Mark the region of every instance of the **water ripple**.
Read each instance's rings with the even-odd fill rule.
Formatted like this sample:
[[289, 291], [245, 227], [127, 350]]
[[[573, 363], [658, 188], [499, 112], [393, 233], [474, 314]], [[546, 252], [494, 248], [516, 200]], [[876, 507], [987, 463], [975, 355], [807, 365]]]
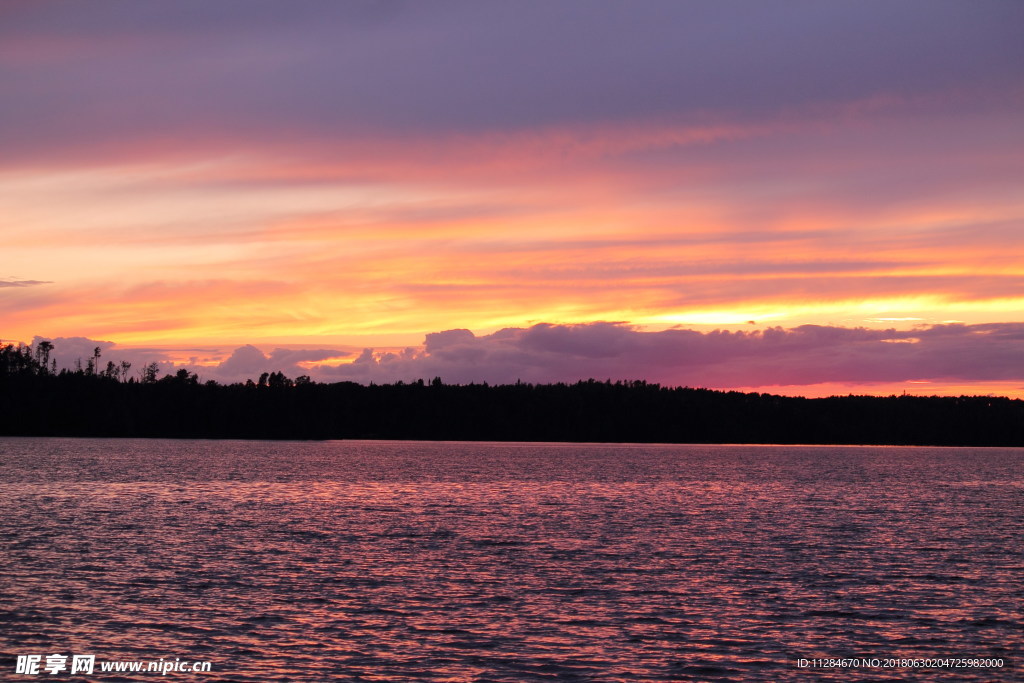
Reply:
[[[936, 671], [799, 670], [798, 657], [1003, 657], [1011, 664], [1021, 651], [1024, 562], [1013, 542], [1023, 532], [1022, 450], [362, 443], [297, 443], [3, 439], [0, 530], [5, 671], [12, 672], [14, 654], [93, 653], [104, 660], [209, 659], [217, 681], [514, 681], [903, 680], [1010, 681], [1015, 669]], [[97, 680], [153, 680], [140, 673]]]

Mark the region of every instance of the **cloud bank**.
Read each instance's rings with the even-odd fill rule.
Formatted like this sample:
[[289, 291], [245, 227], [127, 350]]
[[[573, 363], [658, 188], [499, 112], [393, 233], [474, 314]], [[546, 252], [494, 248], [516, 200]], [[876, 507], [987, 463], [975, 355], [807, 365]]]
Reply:
[[958, 324], [936, 325], [903, 331], [806, 325], [790, 329], [703, 332], [687, 329], [645, 331], [621, 323], [603, 322], [573, 325], [538, 324], [527, 328], [508, 328], [481, 337], [463, 328], [427, 334], [422, 347], [378, 352], [368, 348], [356, 357], [341, 349], [274, 349], [268, 354], [249, 344], [238, 348], [214, 364], [174, 364], [165, 351], [149, 349], [119, 349], [111, 342], [100, 342], [79, 337], [53, 339], [58, 365], [72, 368], [75, 358], [87, 359], [98, 346], [103, 360], [129, 360], [136, 369], [156, 361], [167, 374], [183, 366], [207, 379], [230, 383], [258, 377], [261, 373], [279, 371], [293, 377], [304, 374], [323, 382], [345, 381], [384, 383], [441, 377], [446, 383], [574, 382], [582, 379], [645, 380], [663, 384], [721, 389], [826, 384], [852, 385], [923, 381], [960, 384], [976, 382], [1024, 382], [1024, 323]]
[[805, 325], [791, 329], [774, 328], [747, 332], [714, 331], [705, 333], [683, 328], [649, 332], [613, 322], [575, 325], [538, 324], [528, 328], [510, 328], [479, 337], [468, 330], [453, 330], [427, 335], [423, 349], [402, 354], [364, 352], [354, 363], [322, 368], [323, 376], [365, 382], [384, 382], [441, 376], [445, 382], [570, 382], [582, 379], [642, 379], [667, 384], [720, 388], [831, 383], [871, 383], [922, 380], [992, 381], [1024, 379], [1024, 323], [972, 325], [951, 324], [904, 331]]
[[[60, 337], [50, 338], [35, 336], [30, 344], [36, 348], [44, 339], [54, 344], [50, 358], [56, 360], [57, 368], [72, 369], [85, 366], [98, 349], [100, 371], [110, 362], [117, 364], [124, 360], [132, 364], [130, 376], [138, 377], [145, 366], [156, 362], [162, 374], [171, 374], [182, 367], [196, 373], [204, 380], [213, 380], [224, 383], [243, 382], [250, 378], [256, 380], [263, 372], [282, 372], [292, 378], [304, 374], [310, 374], [310, 370], [300, 364], [343, 358], [350, 355], [348, 351], [336, 349], [295, 349], [275, 348], [268, 355], [253, 345], [244, 345], [227, 354], [217, 349], [197, 349], [171, 350], [159, 348], [119, 348], [115, 342], [91, 339], [84, 337]], [[191, 355], [188, 363], [175, 363], [174, 358]]]

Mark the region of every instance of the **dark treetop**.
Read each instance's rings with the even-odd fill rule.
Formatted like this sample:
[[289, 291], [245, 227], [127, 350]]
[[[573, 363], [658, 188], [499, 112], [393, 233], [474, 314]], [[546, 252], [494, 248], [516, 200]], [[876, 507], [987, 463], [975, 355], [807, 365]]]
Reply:
[[49, 357], [53, 346], [45, 342], [36, 346], [0, 346], [0, 435], [289, 439], [387, 439], [709, 443], [777, 443], [1024, 446], [1024, 401], [990, 397], [844, 396], [818, 399], [661, 386], [640, 381], [582, 381], [575, 384], [447, 385], [440, 380], [365, 386], [351, 382], [320, 384], [303, 377], [292, 380], [279, 373], [264, 373], [257, 382], [227, 385], [202, 383], [185, 369], [159, 379], [155, 363], [132, 375], [128, 363], [100, 365], [99, 350], [79, 369], [57, 371]]

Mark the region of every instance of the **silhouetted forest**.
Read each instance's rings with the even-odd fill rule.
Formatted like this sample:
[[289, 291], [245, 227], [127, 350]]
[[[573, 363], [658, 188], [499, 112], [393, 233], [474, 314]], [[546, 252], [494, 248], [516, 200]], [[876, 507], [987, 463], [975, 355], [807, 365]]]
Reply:
[[35, 346], [0, 346], [0, 431], [1, 435], [282, 439], [389, 439], [708, 443], [778, 443], [1024, 446], [1024, 401], [989, 397], [846, 396], [817, 399], [661, 386], [640, 381], [618, 382], [582, 381], [574, 384], [446, 385], [440, 380], [365, 386], [350, 382], [325, 384], [272, 372], [242, 384], [203, 383], [185, 369], [161, 378], [155, 363], [133, 372], [127, 363], [101, 365], [100, 350], [73, 370], [57, 370], [49, 341]]

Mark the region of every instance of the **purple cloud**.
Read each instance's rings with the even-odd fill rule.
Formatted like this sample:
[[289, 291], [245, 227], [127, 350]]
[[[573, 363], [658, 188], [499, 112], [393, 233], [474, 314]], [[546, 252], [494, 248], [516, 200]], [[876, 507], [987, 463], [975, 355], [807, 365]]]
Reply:
[[793, 329], [772, 328], [761, 331], [716, 331], [704, 333], [680, 328], [650, 333], [613, 322], [576, 325], [539, 324], [528, 328], [512, 328], [479, 337], [466, 330], [453, 330], [429, 335], [423, 350], [377, 356], [367, 349], [356, 363], [320, 368], [317, 376], [366, 382], [408, 381], [439, 376], [448, 383], [486, 382], [490, 383], [576, 381], [582, 379], [644, 379], [665, 384], [724, 388], [744, 386], [804, 385], [833, 382], [864, 383], [921, 380], [1024, 380], [1024, 323], [998, 323], [983, 325], [939, 325], [906, 331], [804, 325]]
[[480, 337], [463, 328], [428, 334], [422, 347], [380, 353], [368, 348], [349, 363], [319, 363], [352, 355], [337, 349], [274, 349], [269, 355], [252, 345], [239, 347], [217, 365], [174, 364], [166, 351], [154, 349], [120, 349], [112, 342], [76, 337], [51, 339], [58, 367], [74, 368], [77, 358], [84, 364], [98, 346], [101, 351], [101, 369], [108, 360], [132, 362], [135, 373], [148, 363], [157, 362], [163, 375], [184, 367], [206, 379], [229, 383], [255, 379], [264, 372], [282, 372], [291, 378], [304, 374], [322, 382], [347, 381], [385, 383], [440, 377], [447, 383], [574, 382], [583, 379], [642, 379], [667, 385], [720, 388], [846, 383], [850, 384], [919, 381], [1024, 381], [1024, 323], [947, 324], [900, 331], [808, 325], [790, 329], [700, 332], [681, 328], [649, 332], [618, 323], [601, 322], [572, 325], [537, 324], [528, 328], [508, 328]]
[[[197, 373], [202, 380], [215, 380], [222, 383], [244, 382], [248, 379], [256, 379], [264, 372], [282, 372], [291, 377], [312, 373], [299, 364], [349, 356], [350, 352], [334, 349], [298, 349], [276, 348], [268, 355], [253, 345], [238, 347], [225, 358], [218, 349], [194, 349], [206, 362], [202, 365], [197, 354], [188, 364], [179, 364], [172, 360], [183, 352], [172, 353], [164, 349], [118, 347], [115, 342], [90, 339], [85, 337], [59, 337], [51, 338], [35, 336], [31, 343], [35, 348], [44, 340], [53, 343], [53, 350], [50, 355], [60, 369], [74, 369], [80, 364], [84, 368], [98, 347], [100, 351], [100, 370], [104, 369], [109, 360], [118, 365], [122, 360], [131, 363], [131, 376], [137, 376], [146, 365], [156, 362], [160, 369], [160, 375], [171, 374], [181, 368]], [[214, 364], [208, 362], [219, 357], [224, 359]]]
[[264, 372], [281, 372], [291, 377], [312, 374], [298, 363], [321, 361], [350, 355], [347, 351], [332, 349], [296, 349], [276, 348], [268, 355], [252, 345], [245, 345], [234, 350], [228, 358], [215, 366], [193, 366], [189, 368], [205, 379], [212, 379], [223, 382], [240, 382], [250, 379], [255, 379]]
[[84, 368], [96, 349], [100, 349], [99, 369], [103, 370], [109, 361], [119, 365], [122, 360], [131, 363], [131, 376], [137, 376], [146, 365], [154, 362], [158, 364], [161, 373], [173, 372], [174, 366], [167, 352], [159, 349], [135, 348], [118, 348], [115, 342], [90, 339], [85, 337], [45, 337], [35, 336], [30, 344], [37, 348], [41, 341], [50, 341], [53, 345], [53, 350], [50, 356], [60, 369], [74, 369], [80, 364]]
[[245, 345], [234, 350], [231, 355], [217, 366], [217, 374], [232, 375], [239, 375], [249, 377], [253, 377], [263, 372], [268, 360], [262, 351], [251, 345]]

